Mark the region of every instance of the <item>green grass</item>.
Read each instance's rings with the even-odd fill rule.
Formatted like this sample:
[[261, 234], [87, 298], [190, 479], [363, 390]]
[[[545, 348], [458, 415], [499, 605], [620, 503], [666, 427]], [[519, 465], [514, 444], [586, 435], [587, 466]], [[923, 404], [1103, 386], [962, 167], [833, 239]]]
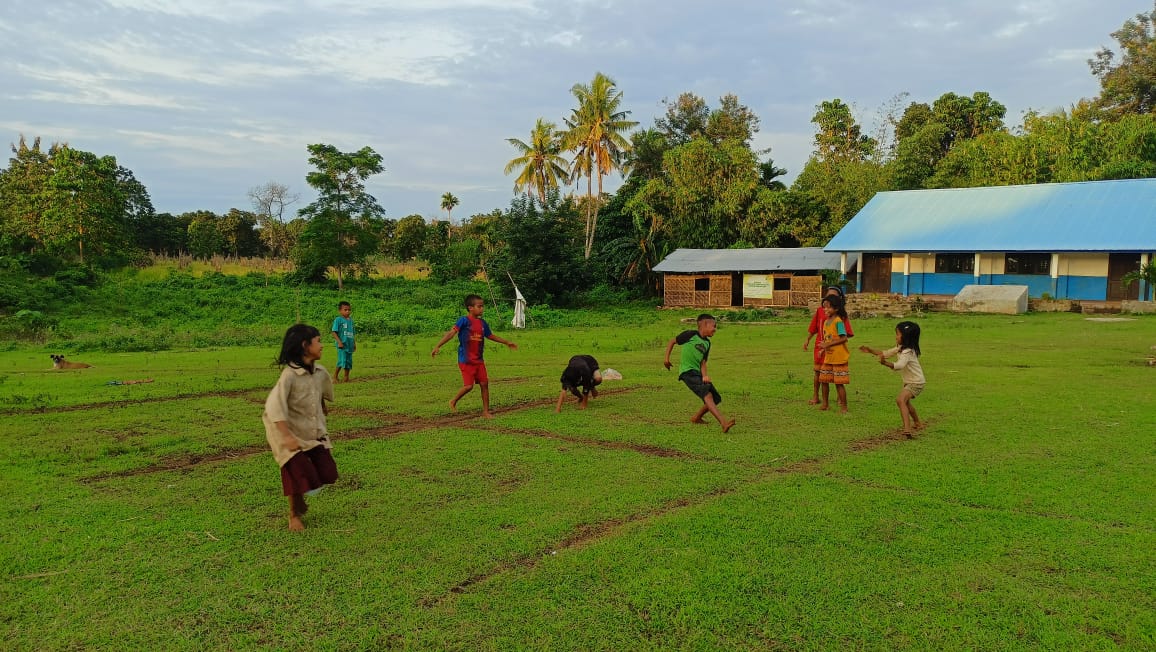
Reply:
[[[1155, 341], [1152, 318], [1097, 323], [1073, 314], [990, 316], [932, 314], [921, 317], [927, 389], [915, 404], [931, 426], [912, 441], [898, 436], [898, 375], [855, 353], [848, 416], [809, 407], [811, 354], [801, 351], [807, 317], [801, 312], [720, 327], [710, 364], [727, 415], [739, 419], [731, 433], [686, 422], [697, 401], [661, 364], [663, 347], [689, 313], [631, 309], [569, 316], [575, 327], [503, 332], [520, 350], [487, 347], [495, 420], [481, 420], [477, 392], [465, 397], [456, 416], [446, 404], [460, 383], [451, 345], [435, 360], [428, 353], [448, 323], [430, 323], [422, 334], [362, 338], [351, 383], [339, 385], [330, 423], [341, 480], [312, 501], [305, 534], [288, 533], [276, 466], [264, 444], [260, 407], [277, 374], [270, 344], [132, 353], [96, 349], [71, 356], [95, 366], [82, 371], [49, 372], [48, 346], [18, 345], [0, 355], [0, 425], [8, 442], [1, 455], [0, 614], [8, 649], [441, 649], [696, 650], [1153, 649], [1156, 644], [1156, 518], [1153, 373], [1144, 360]], [[581, 351], [624, 373], [584, 410], [551, 411], [564, 361]], [[879, 348], [893, 341], [894, 320], [856, 320], [854, 342]], [[151, 384], [109, 386], [108, 381], [144, 378]]]

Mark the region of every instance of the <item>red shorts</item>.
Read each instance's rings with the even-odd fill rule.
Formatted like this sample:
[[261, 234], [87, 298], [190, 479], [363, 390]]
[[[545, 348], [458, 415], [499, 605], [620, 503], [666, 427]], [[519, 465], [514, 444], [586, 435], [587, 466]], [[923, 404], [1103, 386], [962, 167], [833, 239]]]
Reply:
[[488, 384], [488, 376], [486, 367], [483, 361], [478, 363], [459, 363], [459, 367], [462, 377], [464, 386], [471, 386], [476, 383], [481, 384]]
[[333, 484], [338, 478], [338, 471], [334, 460], [329, 450], [322, 446], [317, 446], [306, 451], [296, 453], [281, 468], [283, 494], [287, 496], [303, 494], [327, 484]]

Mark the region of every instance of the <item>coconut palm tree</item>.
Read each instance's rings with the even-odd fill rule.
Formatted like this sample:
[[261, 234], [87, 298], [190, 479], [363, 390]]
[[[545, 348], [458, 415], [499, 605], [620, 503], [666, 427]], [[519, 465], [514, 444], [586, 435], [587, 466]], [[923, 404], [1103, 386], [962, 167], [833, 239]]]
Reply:
[[450, 192], [447, 192], [442, 195], [441, 202], [441, 208], [447, 212], [447, 220], [452, 222], [452, 209], [460, 204], [460, 200]]
[[598, 214], [598, 202], [593, 200], [593, 178], [597, 178], [598, 201], [602, 198], [602, 181], [604, 176], [623, 169], [624, 155], [632, 148], [626, 134], [639, 123], [627, 120], [630, 112], [621, 110], [622, 92], [618, 90], [615, 81], [598, 71], [590, 84], [575, 84], [570, 91], [579, 104], [565, 121], [568, 129], [563, 139], [563, 148], [576, 153], [571, 166], [571, 180], [587, 177], [587, 192], [588, 202], [586, 226], [585, 257], [590, 258]]
[[531, 132], [529, 144], [516, 138], [506, 139], [518, 151], [520, 156], [508, 162], [503, 172], [508, 175], [515, 171], [520, 172], [515, 181], [515, 192], [536, 193], [540, 203], [545, 203], [547, 192], [551, 189], [559, 187], [561, 180], [569, 177], [568, 162], [560, 155], [561, 149], [560, 135], [557, 131], [557, 125], [539, 118]]

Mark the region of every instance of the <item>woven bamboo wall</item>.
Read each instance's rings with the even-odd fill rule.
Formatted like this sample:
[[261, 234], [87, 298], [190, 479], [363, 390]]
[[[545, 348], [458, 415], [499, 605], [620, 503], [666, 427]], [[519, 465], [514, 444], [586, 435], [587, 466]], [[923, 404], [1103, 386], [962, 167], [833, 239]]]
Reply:
[[794, 276], [791, 281], [791, 288], [789, 305], [793, 307], [807, 307], [811, 301], [821, 299], [823, 277], [819, 276]]
[[[706, 274], [674, 274], [666, 273], [664, 277], [664, 305], [670, 307], [725, 307], [731, 305], [732, 289], [732, 281], [730, 275]], [[695, 291], [695, 281], [702, 278], [710, 278], [710, 291]]]
[[[676, 274], [666, 273], [664, 277], [664, 305], [670, 307], [727, 307], [732, 305], [732, 277], [728, 274]], [[821, 296], [822, 276], [795, 276], [788, 274], [774, 275], [780, 278], [791, 278], [790, 290], [774, 291], [771, 299], [743, 298], [743, 305], [754, 307], [807, 307], [810, 302], [818, 300]], [[702, 278], [710, 278], [710, 291], [695, 291], [695, 281]]]

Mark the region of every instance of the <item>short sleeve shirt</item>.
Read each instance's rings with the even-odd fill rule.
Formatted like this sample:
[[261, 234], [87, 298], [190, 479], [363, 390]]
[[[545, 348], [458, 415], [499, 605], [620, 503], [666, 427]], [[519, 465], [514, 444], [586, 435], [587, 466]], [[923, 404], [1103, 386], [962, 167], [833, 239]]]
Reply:
[[334, 396], [331, 378], [323, 366], [315, 363], [313, 373], [303, 368], [290, 365], [283, 369], [277, 383], [268, 395], [262, 417], [266, 431], [267, 440], [278, 464], [283, 466], [294, 454], [294, 449], [283, 446], [281, 435], [275, 424], [284, 420], [297, 440], [297, 446], [305, 451], [318, 446], [333, 448], [327, 436], [327, 424], [321, 400], [333, 401]]
[[711, 345], [710, 339], [700, 336], [697, 330], [685, 330], [676, 337], [676, 343], [681, 346], [679, 375], [689, 371], [701, 371], [701, 364], [708, 359]]
[[464, 364], [476, 364], [484, 362], [484, 341], [493, 333], [485, 319], [475, 318], [467, 315], [458, 319], [453, 328], [458, 334], [459, 343], [458, 354], [458, 362]]
[[352, 319], [339, 316], [335, 318], [332, 326], [331, 331], [335, 333], [345, 347], [348, 348], [354, 343], [354, 327]]
[[[847, 345], [845, 342], [839, 345], [825, 349], [824, 358], [824, 363], [836, 365], [847, 364], [850, 358], [850, 353]], [[829, 319], [824, 323], [824, 327], [823, 336], [824, 342], [830, 341], [847, 336], [847, 331], [842, 319], [836, 316]]]

